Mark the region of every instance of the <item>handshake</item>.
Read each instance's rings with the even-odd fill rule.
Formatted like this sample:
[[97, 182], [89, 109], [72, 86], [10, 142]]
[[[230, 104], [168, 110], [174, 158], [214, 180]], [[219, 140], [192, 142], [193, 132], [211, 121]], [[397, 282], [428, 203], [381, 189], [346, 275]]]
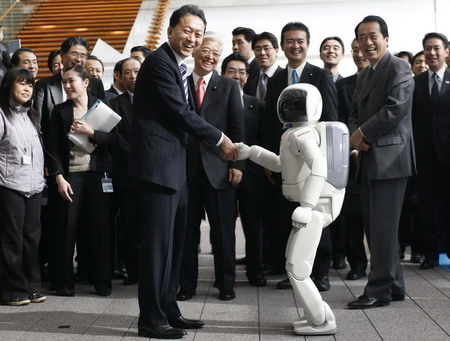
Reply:
[[225, 134], [224, 138], [220, 146], [220, 155], [223, 159], [231, 161], [242, 160], [247, 159], [250, 154], [251, 148], [242, 142], [237, 143], [233, 143]]

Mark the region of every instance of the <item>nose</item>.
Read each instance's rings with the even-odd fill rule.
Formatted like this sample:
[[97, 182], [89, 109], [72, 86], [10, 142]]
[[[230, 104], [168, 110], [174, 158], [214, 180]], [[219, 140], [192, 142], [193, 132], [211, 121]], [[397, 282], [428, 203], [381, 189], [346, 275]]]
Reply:
[[234, 46], [232, 47], [233, 51], [234, 52], [238, 52], [238, 44], [236, 43], [232, 45]]

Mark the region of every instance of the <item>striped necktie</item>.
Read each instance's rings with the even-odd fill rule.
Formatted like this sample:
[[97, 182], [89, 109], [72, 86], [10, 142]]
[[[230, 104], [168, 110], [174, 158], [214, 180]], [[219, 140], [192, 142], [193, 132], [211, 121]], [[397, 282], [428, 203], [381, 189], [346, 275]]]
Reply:
[[184, 90], [186, 102], [188, 102], [188, 90], [187, 73], [187, 68], [186, 64], [182, 63], [180, 66], [180, 68]]

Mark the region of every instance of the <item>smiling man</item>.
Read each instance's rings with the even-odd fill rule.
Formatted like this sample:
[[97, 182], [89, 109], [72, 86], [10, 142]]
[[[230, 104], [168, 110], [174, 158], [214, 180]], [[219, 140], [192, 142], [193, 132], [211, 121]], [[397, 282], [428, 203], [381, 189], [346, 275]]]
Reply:
[[358, 299], [348, 304], [348, 308], [365, 309], [389, 305], [391, 301], [402, 301], [405, 297], [405, 288], [399, 254], [398, 235], [398, 226], [408, 177], [414, 173], [414, 164], [411, 117], [412, 96], [414, 85], [409, 65], [403, 60], [393, 56], [388, 50], [389, 35], [387, 26], [384, 20], [377, 16], [367, 16], [355, 27], [355, 35], [364, 57], [370, 61], [370, 66], [364, 69], [358, 77], [349, 120], [350, 144], [358, 153], [358, 178], [361, 184], [360, 193], [363, 221], [371, 255], [370, 270], [364, 292]]
[[344, 45], [341, 39], [336, 36], [328, 37], [323, 40], [320, 46], [320, 58], [324, 63], [324, 69], [329, 70], [333, 75], [333, 81], [335, 82], [338, 80], [344, 78], [339, 74], [338, 67], [339, 63], [342, 61], [344, 54]]
[[194, 111], [194, 97], [188, 86], [185, 59], [201, 46], [206, 24], [204, 13], [197, 5], [185, 5], [174, 11], [170, 18], [168, 30], [168, 42], [163, 44], [146, 58], [140, 69], [136, 82], [133, 100], [134, 119], [131, 132], [129, 175], [136, 179], [139, 190], [140, 209], [143, 215], [140, 221], [140, 228], [142, 232], [138, 296], [140, 311], [138, 330], [140, 336], [164, 339], [180, 339], [187, 333], [183, 330], [203, 327], [204, 323], [198, 320], [188, 320], [182, 316], [176, 300], [176, 295], [179, 284], [180, 265], [186, 230], [187, 204], [186, 150], [189, 135], [194, 136], [204, 146], [209, 147], [211, 156], [219, 159], [219, 155], [228, 160], [236, 160], [237, 151], [230, 139], [218, 129], [207, 122]]

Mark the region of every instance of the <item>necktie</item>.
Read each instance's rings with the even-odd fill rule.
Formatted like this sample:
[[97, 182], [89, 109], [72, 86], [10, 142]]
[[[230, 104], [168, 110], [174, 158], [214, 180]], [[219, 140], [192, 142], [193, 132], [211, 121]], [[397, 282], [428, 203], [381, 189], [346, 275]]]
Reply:
[[439, 92], [438, 77], [436, 73], [433, 73], [432, 75], [433, 83], [431, 93], [430, 95], [431, 103], [433, 106], [437, 105], [439, 98]]
[[260, 75], [259, 84], [259, 99], [264, 100], [267, 88], [267, 74], [263, 73]]
[[292, 84], [296, 84], [299, 83], [299, 78], [297, 73], [296, 70], [293, 70], [292, 73]]
[[185, 97], [187, 103], [188, 101], [188, 91], [187, 74], [187, 68], [186, 64], [182, 63], [180, 66], [180, 70], [182, 78], [182, 82], [183, 82]]
[[372, 66], [369, 66], [368, 74], [368, 78], [366, 79], [370, 80], [374, 72], [374, 70]]
[[197, 93], [198, 104], [199, 108], [201, 107], [204, 99], [205, 93], [205, 85], [204, 87], [205, 82], [203, 78], [199, 78], [197, 82], [197, 89], [196, 93]]

